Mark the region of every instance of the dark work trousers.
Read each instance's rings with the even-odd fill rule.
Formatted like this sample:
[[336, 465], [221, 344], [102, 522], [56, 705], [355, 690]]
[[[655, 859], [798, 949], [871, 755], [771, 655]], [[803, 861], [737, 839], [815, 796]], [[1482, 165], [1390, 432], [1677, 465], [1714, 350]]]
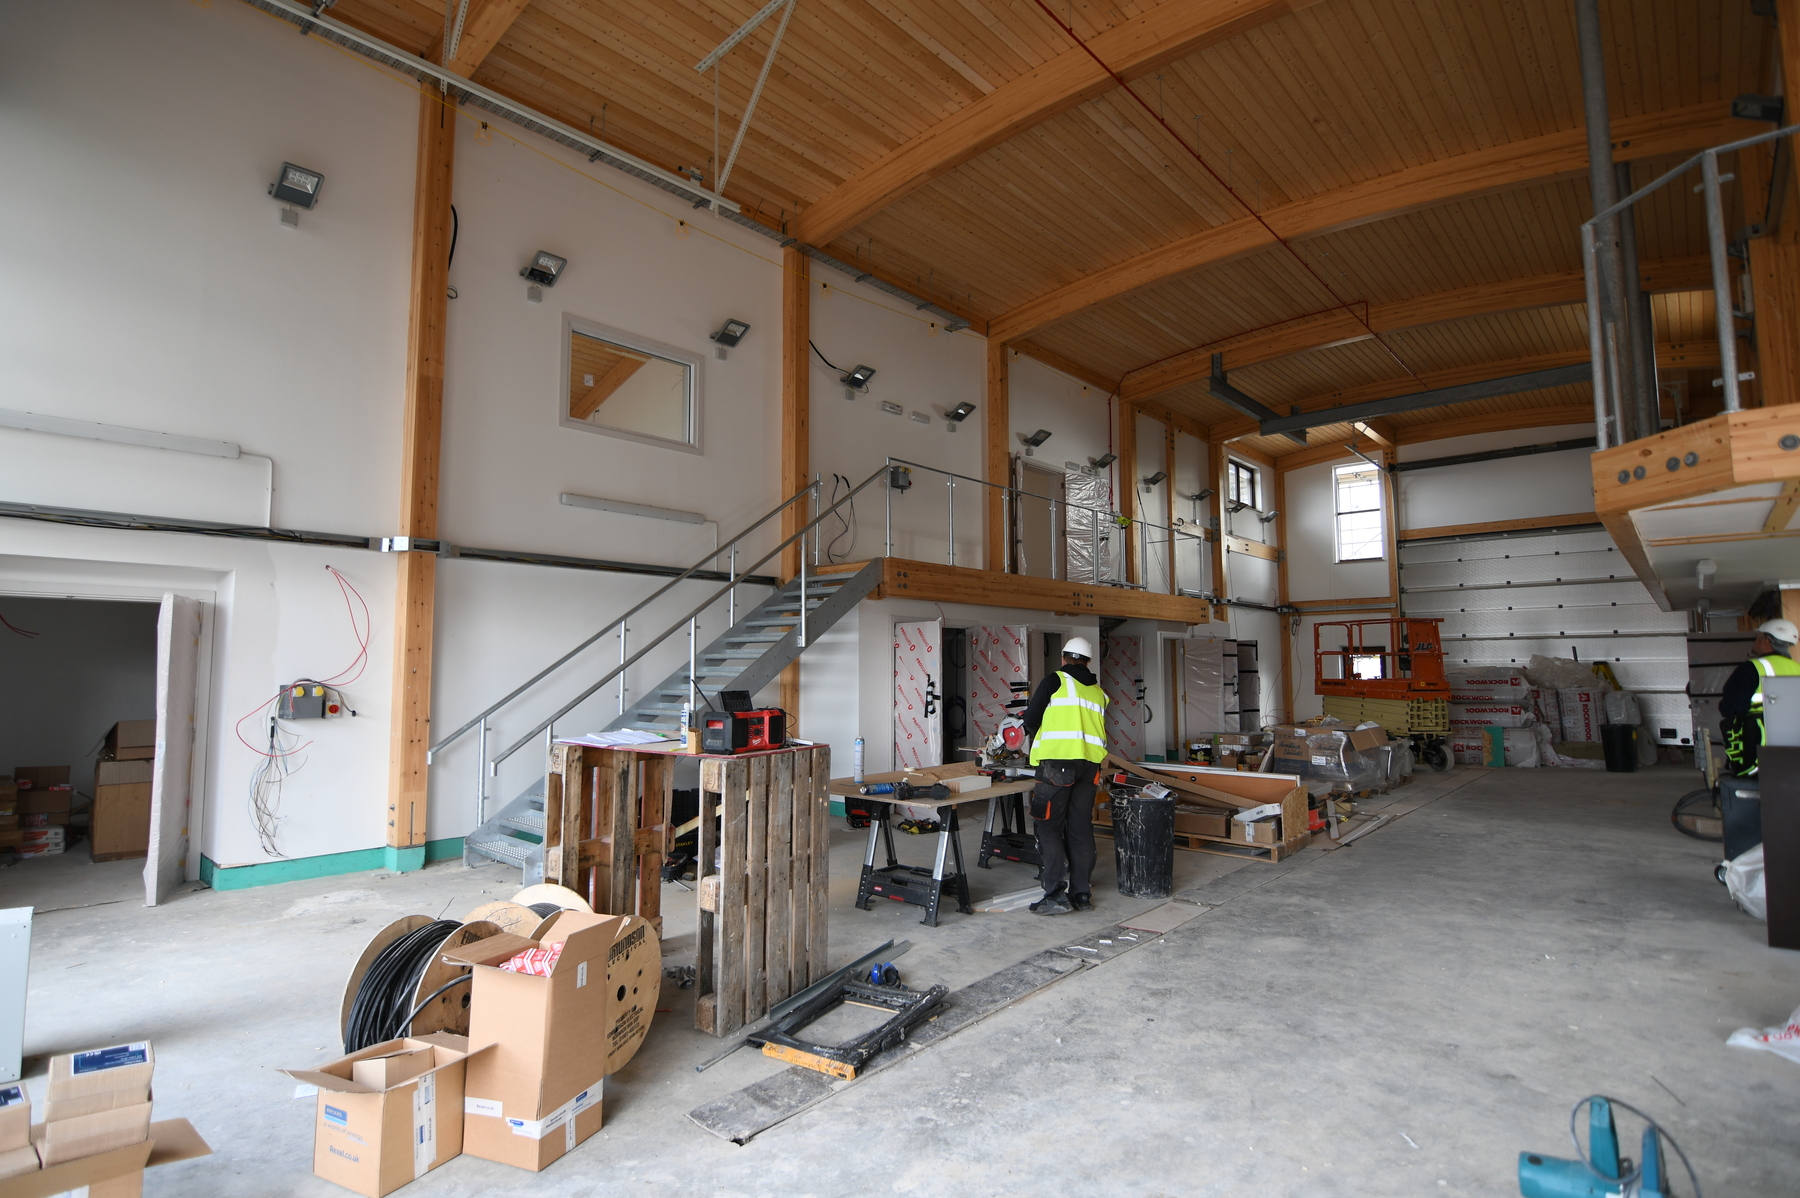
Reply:
[[1042, 863], [1041, 884], [1047, 896], [1066, 886], [1069, 894], [1091, 894], [1091, 875], [1096, 858], [1092, 818], [1097, 789], [1097, 767], [1091, 761], [1044, 763], [1078, 767], [1078, 781], [1071, 786], [1057, 787], [1042, 781], [1031, 797], [1034, 816], [1041, 799], [1047, 795], [1050, 805], [1049, 818], [1033, 820]]

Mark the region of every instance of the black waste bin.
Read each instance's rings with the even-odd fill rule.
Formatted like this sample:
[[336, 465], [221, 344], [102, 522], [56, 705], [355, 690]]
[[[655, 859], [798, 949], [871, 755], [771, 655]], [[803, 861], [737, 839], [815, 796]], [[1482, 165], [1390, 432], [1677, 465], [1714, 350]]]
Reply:
[[1730, 861], [1762, 843], [1762, 825], [1759, 777], [1719, 776], [1717, 786], [1718, 801], [1721, 814], [1724, 858]]
[[1608, 772], [1635, 772], [1638, 766], [1637, 729], [1634, 725], [1622, 725], [1608, 724], [1601, 727], [1605, 767]]
[[1140, 898], [1167, 898], [1172, 894], [1174, 857], [1174, 800], [1172, 794], [1159, 799], [1139, 794], [1115, 794], [1111, 801], [1118, 890], [1123, 895]]

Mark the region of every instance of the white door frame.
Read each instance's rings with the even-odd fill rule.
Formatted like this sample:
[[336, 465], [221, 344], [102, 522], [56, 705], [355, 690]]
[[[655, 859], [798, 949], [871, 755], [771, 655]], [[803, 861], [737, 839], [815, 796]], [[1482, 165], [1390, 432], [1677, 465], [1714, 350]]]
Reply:
[[[12, 580], [0, 579], [0, 595], [79, 600], [144, 602], [160, 606], [166, 593], [193, 599], [201, 604], [201, 629], [194, 706], [194, 738], [190, 788], [197, 801], [192, 802], [188, 838], [189, 852], [183, 872], [185, 880], [199, 880], [200, 853], [208, 811], [208, 767], [212, 750], [210, 704], [213, 676], [214, 642], [219, 621], [216, 590], [189, 586], [145, 584], [109, 585], [73, 579], [63, 586], [53, 579]], [[130, 569], [138, 563], [104, 563]], [[65, 559], [87, 565], [83, 559]]]

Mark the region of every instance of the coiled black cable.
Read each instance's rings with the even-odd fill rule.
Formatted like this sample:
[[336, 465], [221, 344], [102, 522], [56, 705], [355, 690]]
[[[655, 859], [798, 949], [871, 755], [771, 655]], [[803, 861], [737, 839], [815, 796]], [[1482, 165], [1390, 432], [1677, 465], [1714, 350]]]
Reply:
[[462, 925], [460, 921], [442, 920], [430, 923], [392, 942], [377, 955], [364, 977], [353, 1000], [345, 1030], [344, 1051], [346, 1055], [399, 1036], [412, 1015], [412, 998], [438, 946]]
[[563, 909], [557, 903], [543, 903], [531, 904], [528, 908], [541, 918], [547, 918]]

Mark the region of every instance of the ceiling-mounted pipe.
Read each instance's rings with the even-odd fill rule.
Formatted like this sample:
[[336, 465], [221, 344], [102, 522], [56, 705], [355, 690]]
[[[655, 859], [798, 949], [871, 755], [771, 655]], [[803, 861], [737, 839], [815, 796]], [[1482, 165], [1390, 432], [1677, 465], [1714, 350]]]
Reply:
[[[1631, 343], [1628, 314], [1624, 306], [1619, 243], [1620, 225], [1616, 216], [1600, 222], [1596, 232], [1596, 259], [1602, 335], [1601, 348], [1607, 355], [1608, 371], [1596, 372], [1596, 377], [1608, 381], [1609, 405], [1621, 444], [1645, 433], [1635, 428], [1635, 413], [1627, 397], [1634, 393], [1634, 362], [1618, 349]], [[1574, 0], [1585, 120], [1592, 211], [1597, 213], [1612, 207], [1617, 201], [1602, 36], [1597, 0]]]

